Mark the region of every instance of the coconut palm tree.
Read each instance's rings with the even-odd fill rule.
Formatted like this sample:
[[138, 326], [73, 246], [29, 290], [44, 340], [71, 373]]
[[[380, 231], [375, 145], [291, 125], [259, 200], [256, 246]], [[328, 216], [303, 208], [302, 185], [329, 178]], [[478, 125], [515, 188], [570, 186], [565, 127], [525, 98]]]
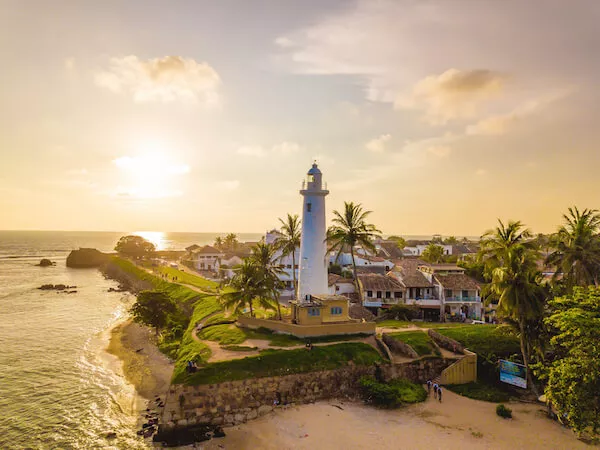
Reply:
[[300, 246], [301, 240], [301, 234], [300, 221], [298, 215], [287, 214], [287, 216], [285, 220], [278, 218], [282, 225], [281, 230], [283, 235], [276, 242], [276, 246], [282, 253], [282, 257], [290, 255], [292, 256], [292, 267], [293, 289], [293, 299], [296, 299], [297, 284], [296, 281], [296, 249]]
[[259, 278], [260, 292], [258, 299], [263, 307], [270, 308], [274, 303], [278, 312], [278, 316], [280, 320], [282, 318], [280, 305], [279, 301], [280, 291], [283, 287], [283, 283], [280, 278], [285, 272], [278, 262], [276, 257], [277, 249], [274, 245], [267, 244], [264, 242], [260, 242], [253, 247], [251, 255], [249, 259], [251, 263], [255, 264], [257, 268]]
[[531, 350], [534, 345], [528, 341], [528, 329], [532, 322], [540, 321], [543, 314], [545, 298], [545, 292], [541, 285], [541, 274], [536, 266], [540, 255], [534, 243], [530, 238], [532, 233], [519, 222], [509, 221], [507, 225], [500, 221], [496, 229], [486, 232], [481, 242], [481, 256], [484, 262], [484, 272], [489, 282], [484, 288], [490, 298], [498, 299], [498, 313], [513, 320], [518, 325], [521, 352], [524, 364], [527, 369], [527, 378], [529, 384], [537, 394], [537, 389], [533, 383], [529, 366], [530, 362]]
[[265, 288], [261, 282], [262, 278], [260, 267], [256, 262], [246, 258], [236, 270], [235, 274], [227, 284], [228, 289], [223, 289], [219, 295], [220, 302], [223, 306], [235, 313], [241, 313], [246, 307], [249, 308], [251, 317], [254, 317], [253, 300], [265, 296]]
[[365, 250], [375, 251], [375, 246], [372, 241], [375, 238], [380, 236], [381, 231], [377, 229], [375, 225], [366, 222], [367, 217], [372, 211], [363, 211], [361, 204], [355, 204], [352, 202], [345, 202], [343, 212], [334, 211], [333, 225], [327, 230], [327, 241], [330, 247], [328, 251], [337, 250], [336, 261], [344, 250], [349, 250], [351, 255], [355, 283], [358, 286], [354, 247], [358, 245]]
[[555, 279], [561, 273], [566, 288], [570, 293], [574, 286], [580, 286], [597, 285], [600, 277], [600, 215], [597, 210], [585, 209], [580, 212], [576, 206], [568, 209], [568, 214], [562, 215], [565, 222], [550, 239], [550, 244], [555, 250], [549, 254], [546, 260], [546, 264], [556, 267]]
[[224, 246], [224, 241], [222, 237], [221, 236], [217, 236], [214, 242], [214, 247], [218, 249], [218, 250], [222, 250]]

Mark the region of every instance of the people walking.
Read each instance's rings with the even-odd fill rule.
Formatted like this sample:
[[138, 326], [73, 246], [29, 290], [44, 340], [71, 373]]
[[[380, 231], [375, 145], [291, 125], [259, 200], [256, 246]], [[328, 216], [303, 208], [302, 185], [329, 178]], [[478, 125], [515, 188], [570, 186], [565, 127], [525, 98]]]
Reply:
[[440, 403], [442, 402], [442, 388], [440, 387], [438, 387], [437, 394], [438, 394], [438, 398]]
[[437, 399], [439, 387], [438, 383], [434, 383], [433, 387], [434, 395], [434, 399]]
[[431, 380], [427, 380], [426, 385], [427, 383], [428, 397], [431, 394], [432, 382]]

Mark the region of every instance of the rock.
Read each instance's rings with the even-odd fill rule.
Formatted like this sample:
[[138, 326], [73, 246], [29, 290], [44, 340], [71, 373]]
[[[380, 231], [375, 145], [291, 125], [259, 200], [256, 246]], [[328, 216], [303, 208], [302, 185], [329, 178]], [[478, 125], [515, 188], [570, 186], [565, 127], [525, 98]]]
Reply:
[[80, 249], [71, 251], [66, 260], [66, 266], [73, 268], [94, 268], [99, 267], [108, 262], [110, 258], [110, 256], [95, 249], [91, 248], [80, 248]]
[[117, 437], [117, 433], [115, 432], [108, 432], [105, 434], [105, 438], [108, 439], [115, 439]]
[[256, 418], [258, 417], [258, 413], [257, 410], [251, 410], [247, 415], [247, 420], [251, 420]]
[[267, 413], [271, 412], [273, 408], [271, 406], [267, 405], [263, 405], [258, 408], [258, 414], [261, 415], [267, 414]]
[[76, 286], [72, 286], [61, 284], [55, 284], [57, 285], [51, 284], [45, 284], [39, 287], [38, 288], [38, 289], [43, 290], [48, 290], [65, 291], [69, 293], [76, 292], [78, 291], [67, 291], [70, 289], [74, 289], [78, 287]]
[[45, 259], [41, 259], [40, 263], [36, 266], [44, 267], [47, 267], [55, 265], [56, 263], [51, 261], [51, 260], [44, 258]]

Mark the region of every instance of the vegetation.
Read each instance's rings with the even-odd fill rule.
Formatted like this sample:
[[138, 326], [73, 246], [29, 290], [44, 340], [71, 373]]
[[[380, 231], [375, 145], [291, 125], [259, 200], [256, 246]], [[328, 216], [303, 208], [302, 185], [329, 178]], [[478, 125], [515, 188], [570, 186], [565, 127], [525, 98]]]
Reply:
[[230, 345], [221, 347], [225, 350], [229, 351], [246, 352], [254, 351], [258, 350], [258, 347], [254, 347], [237, 345]]
[[421, 256], [422, 259], [430, 263], [441, 263], [444, 259], [444, 248], [440, 245], [434, 243], [430, 243], [423, 252]]
[[[550, 244], [555, 250], [549, 254], [546, 260], [546, 264], [556, 267], [562, 275], [561, 285], [565, 288], [567, 293], [571, 293], [575, 286], [597, 285], [600, 277], [600, 215], [597, 210], [584, 209], [581, 213], [576, 206], [568, 209], [568, 214], [562, 215], [565, 222], [550, 239]], [[558, 270], [553, 281], [558, 282]]]
[[497, 403], [500, 402], [506, 402], [510, 400], [510, 394], [499, 386], [494, 385], [480, 381], [457, 385], [447, 385], [448, 389], [460, 395], [477, 400]]
[[422, 331], [407, 331], [405, 332], [393, 333], [389, 335], [394, 339], [405, 343], [411, 346], [420, 356], [424, 356], [433, 354], [440, 355], [439, 351], [432, 341], [428, 334]]
[[363, 211], [362, 206], [351, 202], [345, 202], [343, 214], [334, 210], [333, 225], [327, 230], [327, 241], [330, 246], [329, 251], [337, 250], [336, 262], [343, 251], [350, 251], [352, 261], [353, 275], [356, 284], [357, 274], [354, 249], [357, 245], [361, 247], [365, 250], [375, 251], [375, 246], [372, 242], [374, 238], [379, 237], [381, 231], [376, 228], [373, 224], [367, 223], [367, 218], [371, 211]]
[[505, 404], [498, 404], [496, 408], [496, 414], [501, 417], [504, 418], [512, 418], [512, 410], [504, 405]]
[[385, 320], [391, 320], [389, 319], [398, 320], [409, 321], [418, 317], [419, 311], [419, 306], [402, 304], [398, 304], [394, 305], [388, 309], [382, 310], [379, 317]]
[[156, 250], [154, 244], [153, 244], [140, 236], [132, 235], [128, 235], [120, 238], [115, 247], [115, 250], [121, 255], [138, 260], [146, 257], [153, 256]]
[[394, 328], [408, 328], [412, 327], [425, 328], [431, 328], [435, 329], [442, 328], [450, 328], [463, 327], [466, 325], [462, 323], [452, 322], [433, 322], [415, 321], [405, 320], [385, 319], [377, 322], [377, 327]]
[[373, 347], [363, 343], [341, 343], [327, 346], [314, 347], [309, 352], [305, 348], [293, 350], [270, 350], [262, 353], [258, 356], [251, 356], [241, 359], [211, 363], [200, 368], [194, 373], [188, 374], [184, 370], [176, 372], [173, 379], [173, 383], [185, 383], [191, 385], [211, 384], [244, 379], [287, 375], [291, 374], [334, 369], [346, 366], [351, 360], [354, 365], [371, 365], [382, 360], [379, 354]]
[[547, 380], [545, 394], [558, 413], [559, 417], [565, 417], [569, 425], [578, 433], [590, 430], [596, 435], [600, 428], [600, 360], [598, 353], [600, 338], [600, 287], [590, 287], [586, 289], [576, 287], [572, 295], [555, 298], [549, 302], [553, 313], [545, 320], [554, 332], [551, 341], [555, 352], [554, 359], [541, 369], [542, 378]]
[[468, 325], [460, 324], [459, 326], [444, 328], [438, 328], [438, 332], [459, 342], [472, 351], [479, 354], [495, 354], [502, 357], [507, 357], [520, 351], [519, 338], [513, 333], [511, 329], [505, 326], [484, 325], [480, 326]]
[[191, 274], [171, 267], [163, 266], [159, 268], [159, 272], [165, 275], [170, 279], [177, 278], [177, 283], [181, 283], [193, 286], [208, 292], [214, 291], [218, 287], [218, 283], [214, 281], [205, 278], [198, 275]]
[[214, 247], [221, 251], [226, 252], [232, 252], [237, 250], [239, 246], [239, 241], [237, 235], [234, 233], [229, 233], [223, 238], [219, 236], [215, 239]]
[[297, 286], [296, 277], [296, 249], [300, 247], [301, 239], [300, 221], [297, 215], [288, 214], [285, 220], [279, 219], [282, 226], [281, 230], [283, 235], [276, 243], [277, 247], [282, 253], [282, 257], [290, 255], [292, 256], [293, 298], [294, 300], [296, 297]]
[[542, 317], [546, 293], [541, 286], [541, 274], [537, 268], [537, 262], [541, 258], [535, 246], [535, 241], [531, 240], [531, 232], [519, 222], [509, 221], [506, 225], [501, 221], [496, 229], [487, 232], [481, 242], [481, 252], [485, 263], [484, 272], [490, 281], [485, 290], [491, 298], [498, 300], [498, 310], [500, 314], [511, 319], [516, 323], [519, 335], [522, 360], [527, 372], [527, 380], [532, 389], [536, 390], [531, 373], [530, 365], [531, 357], [536, 341], [533, 331], [538, 330]]
[[276, 254], [277, 250], [275, 246], [261, 242], [253, 247], [252, 254], [249, 259], [257, 268], [255, 273], [258, 278], [256, 281], [257, 290], [255, 300], [264, 309], [277, 309], [279, 321], [282, 319], [281, 308], [279, 301], [280, 291], [285, 285], [280, 279], [285, 272], [281, 267], [276, 260]]
[[397, 379], [387, 383], [381, 382], [372, 377], [362, 377], [359, 381], [360, 388], [365, 401], [374, 405], [384, 408], [396, 408], [405, 404], [410, 404], [425, 401], [427, 397], [427, 393], [423, 387], [404, 379]]
[[400, 236], [393, 235], [388, 237], [388, 240], [395, 241], [396, 244], [399, 249], [404, 249], [404, 246], [405, 248], [407, 244], [405, 239], [404, 238]]
[[130, 313], [135, 321], [155, 328], [157, 336], [160, 329], [164, 328], [170, 320], [172, 316], [176, 316], [179, 311], [175, 302], [169, 296], [166, 292], [160, 291], [143, 291], [138, 294], [137, 299], [130, 309]]

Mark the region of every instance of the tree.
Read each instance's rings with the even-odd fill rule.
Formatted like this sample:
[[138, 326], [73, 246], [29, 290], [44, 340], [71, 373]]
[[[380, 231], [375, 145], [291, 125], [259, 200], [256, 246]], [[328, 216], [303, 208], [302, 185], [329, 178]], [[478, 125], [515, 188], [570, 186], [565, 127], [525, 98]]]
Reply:
[[598, 355], [598, 344], [600, 340], [600, 288], [596, 287], [583, 288], [575, 287], [572, 294], [564, 297], [558, 297], [549, 301], [552, 312], [545, 322], [556, 332], [550, 341], [556, 351], [559, 355], [542, 370], [547, 381], [545, 392], [547, 399], [556, 409], [560, 418], [566, 418], [569, 424], [578, 434], [590, 430], [596, 435], [600, 429], [600, 359]]
[[170, 316], [174, 315], [178, 312], [178, 308], [174, 301], [169, 296], [166, 292], [160, 291], [143, 291], [138, 294], [137, 299], [130, 309], [132, 315], [135, 322], [142, 323], [154, 327], [157, 335], [160, 329], [164, 328], [167, 324]]
[[262, 289], [259, 283], [260, 277], [258, 265], [248, 257], [242, 263], [236, 270], [234, 275], [227, 284], [228, 289], [222, 290], [219, 295], [220, 302], [225, 308], [230, 310], [234, 313], [240, 313], [247, 307], [249, 308], [251, 317], [254, 317], [253, 304], [254, 299], [262, 294]]
[[568, 293], [576, 286], [598, 285], [600, 273], [600, 215], [597, 210], [584, 209], [581, 213], [576, 207], [568, 209], [568, 214], [562, 215], [565, 222], [550, 239], [550, 244], [555, 250], [546, 257], [546, 264], [556, 267], [555, 281], [561, 272], [563, 281]]
[[236, 250], [239, 244], [239, 242], [236, 234], [234, 233], [228, 233], [223, 240], [223, 245], [224, 249], [231, 251], [232, 251]]
[[222, 250], [224, 247], [224, 241], [222, 237], [218, 236], [215, 239], [214, 243], [214, 247], [218, 249], [218, 250]]
[[250, 261], [256, 264], [259, 278], [258, 282], [259, 290], [257, 297], [262, 307], [271, 308], [274, 303], [278, 312], [278, 316], [281, 321], [282, 318], [279, 300], [280, 292], [284, 285], [280, 278], [285, 272], [281, 266], [277, 263], [276, 256], [277, 248], [273, 245], [268, 244], [260, 242], [253, 247]]
[[388, 239], [389, 240], [395, 241], [396, 244], [399, 249], [403, 249], [405, 248], [407, 244], [405, 239], [404, 238], [400, 236], [392, 235], [393, 236], [389, 236]]
[[134, 235], [128, 235], [120, 238], [115, 247], [115, 251], [124, 256], [130, 257], [137, 260], [149, 256], [153, 256], [155, 249], [154, 244], [140, 236]]
[[296, 249], [300, 246], [301, 240], [301, 236], [300, 221], [298, 215], [287, 214], [286, 220], [279, 219], [282, 225], [281, 229], [282, 231], [282, 236], [276, 242], [276, 246], [282, 253], [282, 257], [290, 255], [292, 256], [292, 265], [293, 291], [293, 299], [296, 299], [297, 284], [296, 279]]
[[443, 261], [444, 257], [444, 248], [441, 246], [431, 242], [425, 249], [421, 255], [422, 259], [430, 263], [439, 263]]
[[333, 225], [327, 230], [327, 240], [330, 246], [329, 251], [337, 250], [336, 261], [344, 250], [349, 250], [351, 255], [353, 271], [353, 276], [358, 290], [357, 273], [354, 252], [354, 248], [357, 244], [365, 250], [375, 251], [375, 246], [372, 242], [374, 238], [379, 237], [381, 232], [372, 224], [366, 222], [367, 217], [372, 211], [363, 211], [361, 204], [355, 204], [352, 202], [345, 202], [343, 214], [334, 210]]
[[484, 263], [484, 273], [489, 281], [484, 290], [489, 294], [488, 299], [498, 301], [498, 314], [512, 319], [517, 326], [523, 363], [526, 367], [528, 383], [536, 394], [537, 392], [531, 375], [530, 358], [534, 344], [528, 337], [528, 329], [534, 323], [542, 318], [545, 300], [545, 290], [540, 286], [541, 274], [537, 268], [538, 252], [530, 238], [532, 234], [519, 222], [509, 221], [507, 225], [499, 220], [499, 225], [496, 229], [486, 232], [481, 242], [481, 256]]
[[443, 242], [444, 244], [449, 245], [456, 245], [459, 243], [458, 239], [454, 236], [448, 236], [450, 237], [445, 238]]

